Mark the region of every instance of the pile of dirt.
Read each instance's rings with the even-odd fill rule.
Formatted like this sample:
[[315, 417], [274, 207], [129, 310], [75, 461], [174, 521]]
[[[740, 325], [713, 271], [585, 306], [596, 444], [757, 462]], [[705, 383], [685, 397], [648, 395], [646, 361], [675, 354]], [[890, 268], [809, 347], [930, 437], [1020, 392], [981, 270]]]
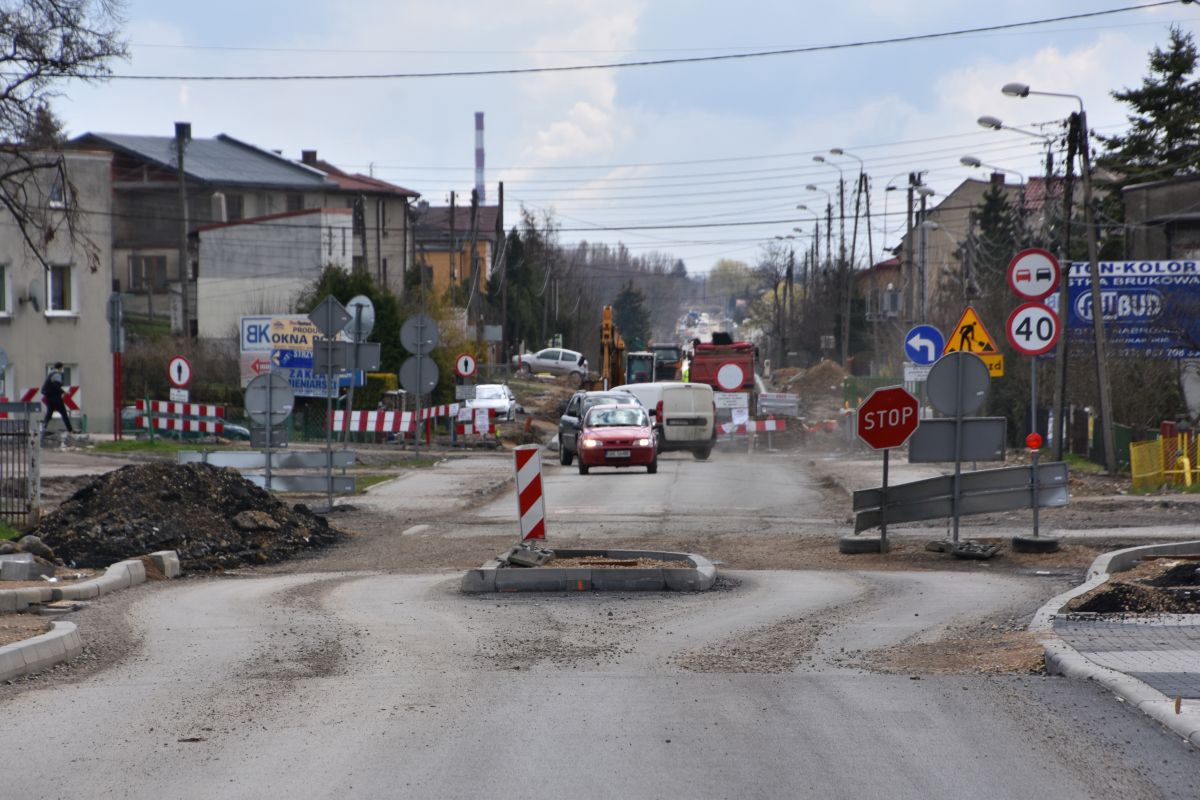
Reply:
[[1068, 603], [1064, 610], [1068, 612], [1106, 614], [1200, 614], [1200, 563], [1193, 561], [1162, 561], [1145, 563], [1125, 575], [1111, 578], [1105, 583]]
[[827, 360], [823, 360], [817, 364], [791, 377], [786, 384], [786, 391], [797, 394], [799, 398], [802, 415], [811, 422], [839, 418], [843, 403], [842, 388], [846, 373], [837, 363]]
[[95, 478], [73, 494], [32, 531], [51, 547], [59, 560], [74, 567], [104, 567], [124, 559], [138, 557], [157, 550], [176, 550], [185, 571], [208, 571], [279, 562], [306, 550], [327, 547], [346, 536], [300, 504], [291, 508], [232, 469], [223, 469], [203, 464], [157, 463], [128, 466]]
[[510, 383], [518, 400], [529, 414], [540, 419], [553, 420], [556, 424], [560, 415], [559, 406], [568, 401], [576, 390], [567, 384], [564, 378], [553, 381], [523, 381]]

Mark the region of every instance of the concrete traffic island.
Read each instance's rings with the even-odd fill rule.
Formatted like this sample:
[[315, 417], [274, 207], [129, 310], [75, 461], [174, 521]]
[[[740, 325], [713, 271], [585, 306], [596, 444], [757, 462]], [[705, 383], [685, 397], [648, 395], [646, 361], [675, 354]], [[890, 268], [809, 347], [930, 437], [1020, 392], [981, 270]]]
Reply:
[[[716, 566], [708, 559], [696, 554], [645, 550], [565, 549], [555, 551], [515, 547], [477, 568], [464, 573], [460, 590], [465, 593], [543, 591], [703, 591], [712, 587], [716, 579]], [[626, 566], [621, 562], [636, 562], [640, 560], [670, 562], [670, 566]], [[555, 561], [572, 561], [570, 566], [555, 566]]]

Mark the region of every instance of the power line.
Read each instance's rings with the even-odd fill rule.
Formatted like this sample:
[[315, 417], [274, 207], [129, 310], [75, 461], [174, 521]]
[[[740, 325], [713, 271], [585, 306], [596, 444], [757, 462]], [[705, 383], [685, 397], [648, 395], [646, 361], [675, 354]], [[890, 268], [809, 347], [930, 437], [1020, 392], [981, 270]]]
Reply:
[[[273, 75], [97, 75], [89, 77], [117, 80], [236, 82], [366, 80], [383, 80], [453, 78], [574, 72], [637, 67], [646, 67], [753, 59], [843, 50], [885, 45], [920, 42], [977, 34], [1018, 29], [1100, 17], [1176, 4], [1181, 0], [1161, 0], [1157, 2], [1048, 18], [905, 36], [831, 44], [701, 56], [612, 62], [600, 64], [426, 72], [324, 75], [315, 74]], [[53, 77], [77, 77], [57, 74]]]

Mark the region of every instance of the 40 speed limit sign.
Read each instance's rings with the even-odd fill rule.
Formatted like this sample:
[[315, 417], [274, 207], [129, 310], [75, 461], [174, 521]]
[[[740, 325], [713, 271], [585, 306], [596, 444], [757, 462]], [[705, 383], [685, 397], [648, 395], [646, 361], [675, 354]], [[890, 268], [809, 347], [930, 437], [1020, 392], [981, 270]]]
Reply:
[[1055, 311], [1044, 304], [1035, 302], [1028, 302], [1017, 307], [1009, 316], [1007, 327], [1007, 337], [1011, 345], [1022, 354], [1033, 356], [1044, 354], [1054, 348], [1060, 334], [1059, 319]]

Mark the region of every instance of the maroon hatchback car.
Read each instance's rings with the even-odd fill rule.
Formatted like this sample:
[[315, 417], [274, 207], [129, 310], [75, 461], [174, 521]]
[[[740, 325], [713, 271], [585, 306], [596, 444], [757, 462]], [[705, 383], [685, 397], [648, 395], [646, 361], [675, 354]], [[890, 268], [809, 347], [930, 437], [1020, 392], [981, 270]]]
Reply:
[[648, 414], [641, 405], [597, 405], [586, 412], [579, 435], [577, 452], [579, 474], [586, 475], [591, 467], [607, 466], [614, 467], [645, 466], [650, 474], [657, 473], [657, 442]]

